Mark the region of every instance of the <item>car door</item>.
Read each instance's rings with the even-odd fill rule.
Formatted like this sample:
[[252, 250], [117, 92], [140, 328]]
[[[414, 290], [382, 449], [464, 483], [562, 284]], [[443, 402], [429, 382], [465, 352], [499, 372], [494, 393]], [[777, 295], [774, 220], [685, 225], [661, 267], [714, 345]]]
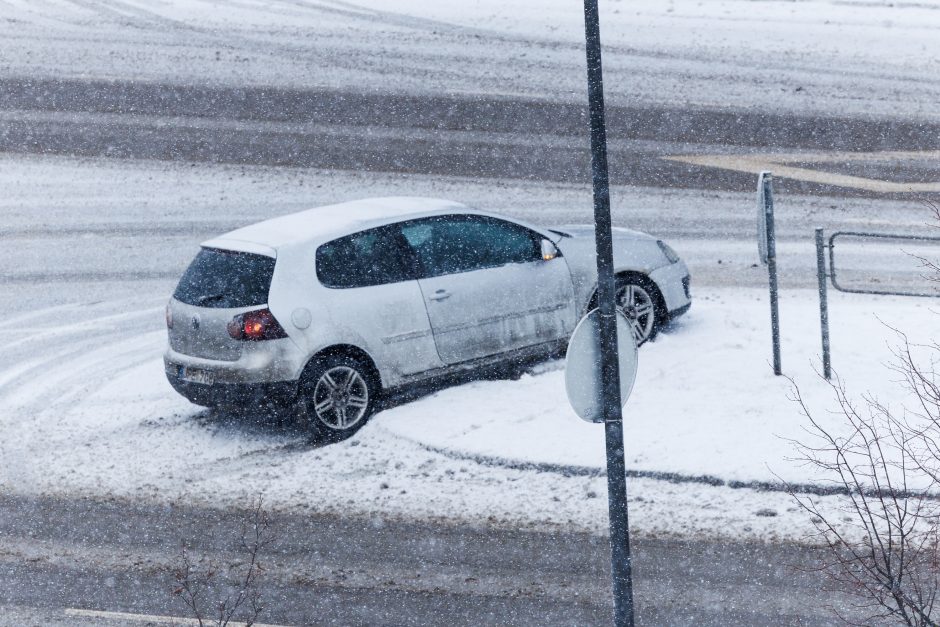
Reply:
[[577, 319], [571, 278], [564, 258], [542, 260], [541, 235], [520, 225], [488, 216], [466, 215], [448, 215], [402, 223], [402, 234], [415, 253], [421, 272], [418, 283], [424, 298], [438, 354], [444, 363], [453, 364], [525, 347], [564, 339], [570, 334]]
[[422, 294], [417, 281], [417, 268], [410, 249], [403, 240], [397, 225], [389, 225], [355, 233], [323, 244], [316, 251], [317, 276], [321, 284], [330, 290], [327, 306], [333, 327], [344, 330], [343, 337], [361, 337], [363, 342], [362, 348], [371, 354], [383, 369], [402, 376], [442, 367], [437, 355]]

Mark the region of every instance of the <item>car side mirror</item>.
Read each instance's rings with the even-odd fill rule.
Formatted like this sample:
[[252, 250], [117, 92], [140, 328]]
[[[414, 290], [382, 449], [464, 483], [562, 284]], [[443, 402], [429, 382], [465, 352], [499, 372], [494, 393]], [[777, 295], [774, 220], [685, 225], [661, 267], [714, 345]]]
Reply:
[[560, 256], [560, 252], [557, 248], [554, 243], [546, 239], [541, 239], [541, 254], [543, 261], [550, 261]]

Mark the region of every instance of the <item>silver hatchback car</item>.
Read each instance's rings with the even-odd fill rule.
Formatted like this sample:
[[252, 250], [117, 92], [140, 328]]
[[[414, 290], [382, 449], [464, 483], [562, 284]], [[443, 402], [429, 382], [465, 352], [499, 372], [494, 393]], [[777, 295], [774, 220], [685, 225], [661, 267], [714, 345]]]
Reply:
[[[347, 438], [365, 423], [383, 391], [435, 377], [542, 356], [562, 350], [581, 316], [593, 307], [596, 279], [593, 226], [576, 226], [545, 229], [448, 201], [422, 198], [374, 198], [326, 206], [257, 223], [205, 242], [182, 278], [166, 309], [169, 343], [165, 356], [165, 372], [174, 389], [193, 402], [204, 406], [235, 405], [274, 401], [296, 406], [315, 435], [330, 439]], [[623, 229], [613, 230], [618, 304], [631, 323], [638, 344], [652, 338], [664, 323], [687, 310], [691, 304], [688, 268], [670, 247], [648, 235]]]

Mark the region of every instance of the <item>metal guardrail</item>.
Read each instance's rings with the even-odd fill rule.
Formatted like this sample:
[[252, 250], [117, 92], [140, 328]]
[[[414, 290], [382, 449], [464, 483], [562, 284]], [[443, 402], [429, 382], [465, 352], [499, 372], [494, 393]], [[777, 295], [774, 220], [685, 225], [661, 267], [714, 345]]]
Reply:
[[891, 295], [921, 297], [936, 297], [940, 295], [935, 293], [882, 290], [869, 290], [845, 287], [839, 284], [837, 280], [835, 257], [835, 240], [839, 237], [849, 237], [891, 240], [900, 240], [920, 242], [940, 242], [940, 237], [921, 236], [913, 235], [880, 233], [849, 231], [839, 231], [832, 234], [828, 239], [829, 261], [829, 277], [834, 288], [842, 292], [877, 295]]
[[[841, 292], [876, 295], [890, 295], [920, 297], [940, 297], [940, 293], [933, 293], [850, 288], [839, 284], [837, 280], [835, 260], [835, 240], [839, 237], [850, 237], [889, 240], [899, 240], [921, 242], [940, 242], [940, 237], [852, 231], [838, 231], [830, 235], [826, 245], [823, 228], [815, 228], [815, 235], [820, 312], [820, 317], [824, 375], [827, 380], [831, 378], [830, 347], [828, 309], [827, 278], [831, 280], [833, 287]], [[827, 272], [825, 251], [828, 247], [829, 267]]]

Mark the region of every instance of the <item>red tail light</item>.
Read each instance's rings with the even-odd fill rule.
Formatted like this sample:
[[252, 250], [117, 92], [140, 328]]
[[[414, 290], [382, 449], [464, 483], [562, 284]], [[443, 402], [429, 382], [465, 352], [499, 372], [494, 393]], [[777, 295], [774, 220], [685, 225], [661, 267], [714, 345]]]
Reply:
[[227, 328], [229, 335], [234, 339], [242, 341], [256, 341], [287, 338], [287, 334], [268, 309], [262, 309], [241, 314], [228, 323]]

